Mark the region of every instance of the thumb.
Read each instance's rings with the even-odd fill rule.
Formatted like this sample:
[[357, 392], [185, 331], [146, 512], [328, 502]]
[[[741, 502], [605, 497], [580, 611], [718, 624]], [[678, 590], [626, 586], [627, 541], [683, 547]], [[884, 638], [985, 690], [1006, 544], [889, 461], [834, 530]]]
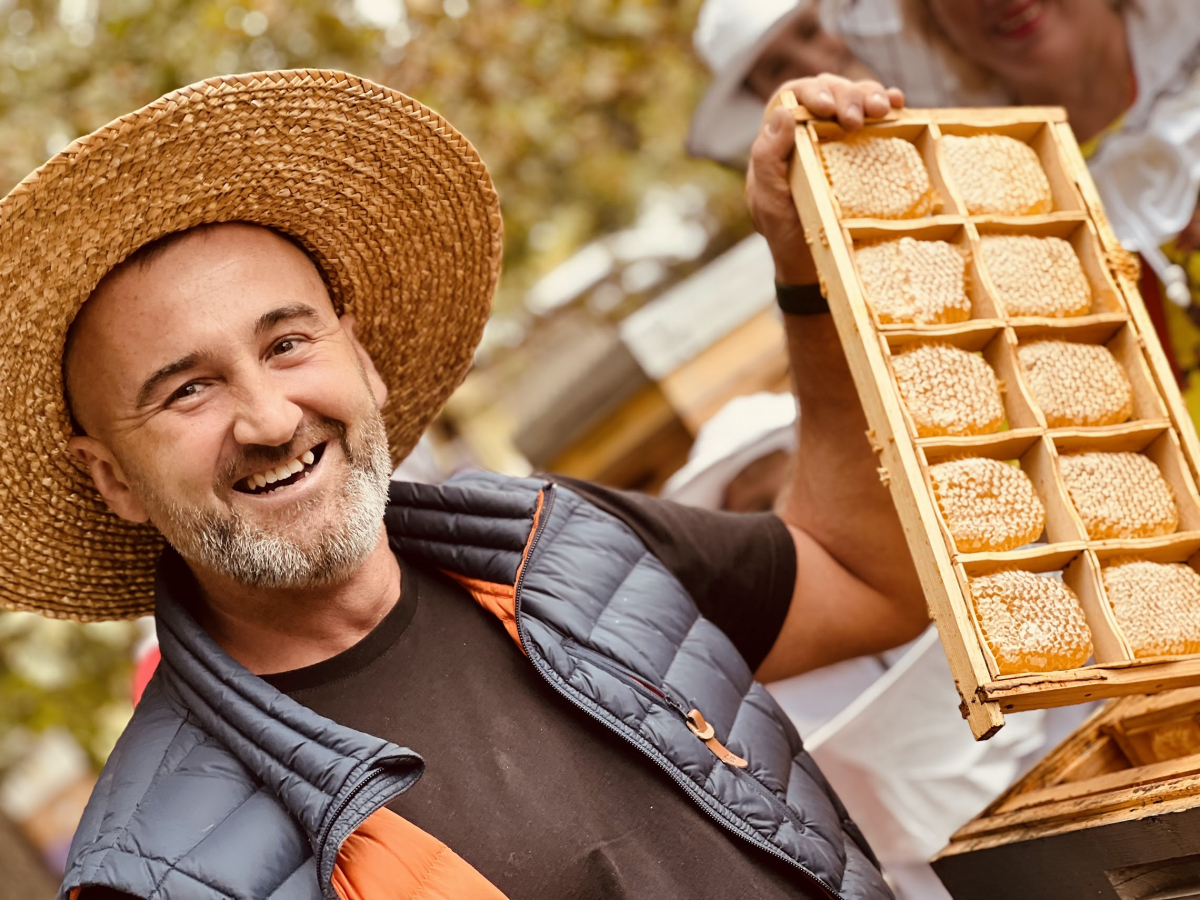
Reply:
[[778, 106], [771, 111], [766, 123], [766, 132], [773, 145], [781, 147], [790, 147], [793, 128], [793, 115], [790, 110], [782, 106]]
[[787, 163], [793, 150], [793, 117], [790, 111], [782, 107], [778, 107], [769, 114], [762, 131], [751, 150], [752, 166], [760, 178], [787, 179]]

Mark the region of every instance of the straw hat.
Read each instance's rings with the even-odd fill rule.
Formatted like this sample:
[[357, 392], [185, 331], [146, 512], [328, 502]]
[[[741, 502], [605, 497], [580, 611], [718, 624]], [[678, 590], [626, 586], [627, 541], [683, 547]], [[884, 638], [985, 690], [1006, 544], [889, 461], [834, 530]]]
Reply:
[[305, 246], [324, 274], [336, 307], [356, 314], [359, 335], [390, 391], [384, 415], [394, 461], [403, 459], [467, 371], [489, 310], [500, 267], [502, 229], [498, 199], [484, 165], [472, 145], [436, 113], [396, 91], [339, 72], [299, 70], [219, 77], [181, 89], [76, 141], [24, 180], [0, 204], [0, 364], [5, 374], [0, 411], [0, 606], [81, 620], [134, 617], [153, 609], [153, 574], [163, 540], [153, 528], [126, 523], [108, 511], [86, 471], [66, 450], [71, 431], [63, 395], [61, 357], [68, 325], [104, 274], [139, 247], [166, 234], [209, 222], [246, 221], [276, 228]]

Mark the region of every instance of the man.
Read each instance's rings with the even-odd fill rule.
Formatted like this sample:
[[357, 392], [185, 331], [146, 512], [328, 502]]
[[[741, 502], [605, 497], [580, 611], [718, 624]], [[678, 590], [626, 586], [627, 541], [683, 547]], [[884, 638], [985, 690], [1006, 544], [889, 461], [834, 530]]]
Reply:
[[[911, 640], [926, 624], [924, 603], [892, 504], [878, 482], [860, 407], [829, 318], [814, 288], [784, 288], [798, 396], [807, 421], [786, 519], [702, 512], [571, 482], [472, 475], [439, 487], [388, 482], [392, 464], [408, 451], [468, 367], [498, 273], [500, 228], [496, 195], [475, 150], [439, 116], [400, 94], [336, 72], [277, 72], [214, 79], [172, 94], [69, 147], [1, 202], [7, 369], [0, 463], [3, 591], [7, 605], [84, 619], [139, 614], [154, 606], [163, 660], [102, 774], [73, 846], [61, 898], [411, 898], [756, 896], [876, 900], [890, 896], [869, 849], [751, 669], [770, 679]], [[753, 214], [774, 250], [780, 283], [811, 286], [816, 277], [786, 185], [791, 119], [779, 109], [760, 138], [747, 190]], [[826, 79], [794, 85], [813, 112], [850, 122], [901, 101], [878, 86]]]
[[693, 37], [696, 50], [713, 74], [712, 83], [694, 112], [686, 144], [690, 154], [743, 168], [766, 104], [784, 81], [831, 72], [852, 79], [873, 79], [902, 87], [909, 103], [915, 106], [989, 106], [1010, 103], [1004, 92], [931, 42], [926, 28], [914, 27], [911, 0], [704, 0]]
[[790, 80], [831, 72], [852, 79], [872, 78], [870, 69], [856, 58], [844, 40], [824, 27], [819, 0], [706, 0], [700, 11], [693, 39], [696, 50], [713, 74], [713, 81], [694, 113], [686, 143], [689, 153], [744, 168], [747, 152], [759, 128], [765, 106], [780, 84]]
[[663, 486], [660, 496], [692, 506], [741, 512], [771, 511], [788, 481], [796, 444], [796, 403], [792, 394], [760, 392], [734, 398], [722, 407], [701, 427], [689, 452], [686, 464], [672, 475]]

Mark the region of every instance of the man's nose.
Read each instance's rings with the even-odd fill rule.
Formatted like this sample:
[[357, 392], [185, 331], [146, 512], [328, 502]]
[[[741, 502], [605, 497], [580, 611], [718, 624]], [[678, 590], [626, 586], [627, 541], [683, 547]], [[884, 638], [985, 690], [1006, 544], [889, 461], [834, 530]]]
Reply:
[[303, 417], [303, 410], [293, 402], [269, 374], [259, 372], [244, 380], [237, 390], [238, 403], [234, 428], [234, 438], [241, 445], [280, 446], [287, 443], [294, 435]]

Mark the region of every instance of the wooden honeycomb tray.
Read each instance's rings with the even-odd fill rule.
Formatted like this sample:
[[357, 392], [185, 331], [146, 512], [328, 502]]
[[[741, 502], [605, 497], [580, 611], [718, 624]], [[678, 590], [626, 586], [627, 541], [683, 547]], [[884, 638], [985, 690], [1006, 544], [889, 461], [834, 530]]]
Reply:
[[[1115, 555], [1131, 555], [1162, 562], [1185, 562], [1200, 571], [1200, 498], [1196, 490], [1200, 445], [1137, 287], [1137, 263], [1116, 241], [1062, 108], [903, 110], [866, 124], [866, 133], [908, 139], [917, 147], [943, 204], [937, 215], [904, 220], [842, 218], [817, 146], [845, 135], [834, 122], [816, 120], [787, 93], [779, 101], [794, 110], [796, 147], [791, 174], [792, 191], [871, 430], [869, 436], [881, 462], [880, 477], [890, 487], [962, 700], [962, 711], [977, 739], [988, 738], [1003, 725], [1005, 712], [1074, 704], [1104, 698], [1200, 684], [1200, 656], [1135, 659], [1110, 610], [1100, 576], [1101, 563]], [[1093, 663], [1073, 670], [1002, 676], [977, 624], [968, 593], [970, 579], [1007, 566], [1043, 573], [1059, 571], [1080, 598], [1094, 641]], [[928, 466], [957, 455], [975, 455], [1016, 462], [1029, 474], [1046, 508], [1046, 543], [1007, 553], [959, 553], [942, 520], [928, 477]], [[880, 324], [866, 300], [854, 259], [856, 242], [903, 236], [950, 241], [965, 251], [973, 317], [958, 324], [925, 326]], [[1003, 385], [1007, 429], [987, 436], [918, 438], [889, 366], [892, 353], [907, 344], [931, 338], [982, 353]], [[1159, 538], [1090, 541], [1058, 473], [1058, 453], [1083, 450], [1141, 451], [1156, 463], [1175, 491], [1180, 513], [1179, 531]], [[1051, 429], [1032, 398], [1015, 352], [1020, 342], [1044, 336], [1107, 345], [1126, 372], [1134, 389], [1134, 413], [1127, 423], [1107, 427]], [[1008, 317], [978, 256], [981, 233], [1052, 235], [1068, 239], [1080, 259], [1095, 298], [1087, 315], [1064, 319]], [[1025, 216], [971, 216], [939, 161], [942, 134], [1000, 133], [1026, 142], [1034, 149], [1050, 182], [1054, 210]]]

